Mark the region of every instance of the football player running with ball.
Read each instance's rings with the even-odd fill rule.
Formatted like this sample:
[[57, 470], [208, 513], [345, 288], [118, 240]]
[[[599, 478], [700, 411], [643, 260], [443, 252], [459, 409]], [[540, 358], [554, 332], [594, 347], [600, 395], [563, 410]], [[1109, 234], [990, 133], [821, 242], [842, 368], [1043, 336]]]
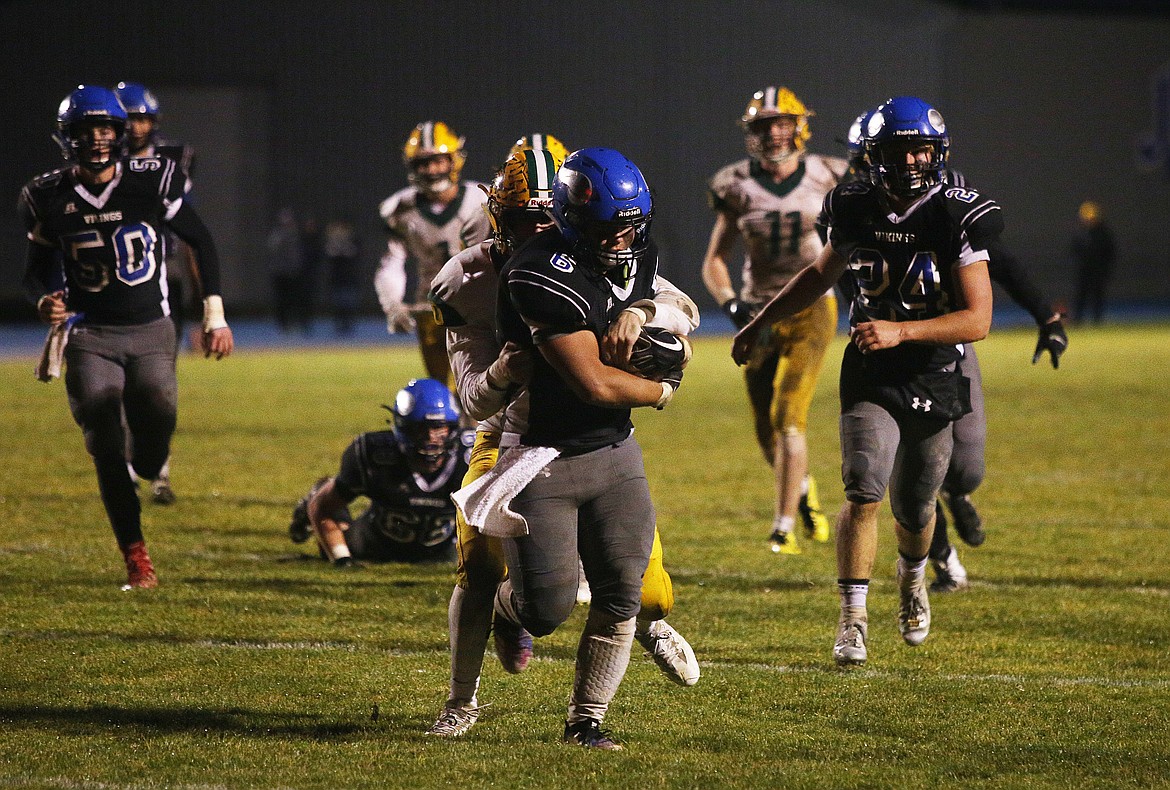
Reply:
[[396, 192], [381, 203], [379, 210], [389, 235], [387, 247], [375, 276], [375, 287], [391, 333], [416, 331], [427, 376], [443, 382], [450, 388], [453, 384], [442, 327], [437, 324], [426, 301], [414, 295], [406, 302], [406, 262], [413, 258], [416, 268], [416, 288], [425, 289], [443, 266], [453, 255], [488, 238], [490, 230], [483, 208], [486, 198], [481, 183], [459, 179], [466, 160], [464, 141], [444, 122], [427, 121], [416, 125], [402, 149], [410, 186]]
[[[63, 353], [66, 388], [73, 417], [82, 430], [95, 465], [101, 497], [129, 574], [125, 589], [157, 587], [158, 581], [141, 529], [141, 505], [126, 461], [142, 479], [156, 480], [167, 458], [176, 422], [175, 330], [165, 290], [165, 233], [169, 229], [193, 249], [205, 295], [203, 326], [205, 355], [219, 359], [231, 353], [234, 339], [224, 317], [218, 258], [210, 233], [184, 198], [185, 176], [174, 161], [156, 156], [123, 160], [128, 115], [115, 94], [104, 87], [82, 85], [73, 91], [59, 113], [57, 136], [70, 165], [34, 178], [23, 189], [18, 207], [29, 237], [26, 284], [39, 293], [37, 309], [41, 319], [55, 328], [50, 357]], [[60, 359], [47, 359], [45, 377], [53, 376]], [[122, 424], [123, 409], [130, 436], [127, 443]], [[57, 286], [63, 262], [66, 287]]]
[[567, 619], [576, 603], [579, 554], [593, 597], [577, 653], [576, 670], [563, 736], [566, 742], [602, 749], [621, 748], [600, 726], [627, 668], [641, 601], [642, 577], [651, 555], [656, 521], [639, 447], [632, 435], [631, 408], [668, 405], [681, 381], [681, 368], [659, 382], [636, 376], [603, 361], [603, 336], [622, 311], [654, 296], [658, 253], [648, 234], [653, 208], [649, 187], [636, 165], [612, 148], [585, 148], [567, 156], [553, 184], [556, 228], [542, 231], [517, 250], [501, 271], [496, 316], [502, 338], [530, 351], [532, 368], [528, 386], [528, 424], [515, 447], [502, 454], [493, 474], [503, 467], [532, 476], [509, 504], [518, 518], [501, 525], [509, 577], [498, 588], [495, 604], [495, 628], [525, 629], [535, 636], [548, 635]]
[[926, 640], [932, 618], [924, 573], [935, 523], [935, 502], [947, 470], [953, 443], [952, 422], [970, 411], [969, 382], [959, 371], [959, 345], [983, 339], [990, 329], [992, 305], [987, 249], [1003, 229], [999, 205], [974, 190], [948, 186], [943, 178], [950, 140], [941, 113], [919, 98], [900, 95], [880, 105], [868, 121], [864, 142], [871, 181], [842, 184], [826, 195], [825, 212], [830, 227], [829, 242], [813, 264], [802, 270], [735, 337], [732, 354], [737, 364], [745, 364], [759, 335], [774, 321], [811, 305], [847, 271], [851, 280], [850, 339], [843, 358], [840, 382], [842, 469], [846, 502], [838, 524], [837, 557], [840, 616], [833, 654], [839, 666], [856, 666], [866, 663], [868, 626], [866, 600], [876, 552], [878, 511], [888, 488], [898, 548], [896, 575], [900, 598], [898, 625], [903, 640], [912, 647]]
[[[498, 272], [516, 249], [536, 234], [554, 227], [552, 212], [553, 183], [565, 148], [551, 135], [534, 135], [520, 140], [490, 187], [487, 209], [493, 230], [492, 238], [459, 254], [447, 263], [433, 283], [430, 298], [447, 330], [448, 349], [460, 396], [468, 412], [479, 421], [465, 486], [483, 478], [496, 464], [500, 451], [514, 445], [527, 428], [527, 385], [532, 365], [532, 350], [511, 341], [501, 344], [496, 335]], [[480, 710], [477, 695], [484, 652], [492, 620], [493, 598], [507, 571], [500, 539], [481, 533], [460, 512], [457, 581], [450, 603], [451, 681], [448, 701], [427, 734], [450, 737], [462, 735], [477, 721]], [[664, 619], [674, 605], [671, 581], [662, 564], [661, 544], [657, 535], [642, 585], [642, 600], [634, 636], [669, 677], [684, 686], [696, 683], [700, 672], [691, 647]], [[615, 356], [627, 358], [643, 326], [651, 324], [685, 335], [698, 324], [698, 312], [692, 301], [663, 278], [658, 278], [653, 298], [634, 303], [621, 312], [600, 342]], [[498, 620], [495, 630], [496, 652], [507, 672], [523, 671], [532, 654], [532, 637], [527, 631]]]
[[[755, 94], [740, 120], [750, 157], [722, 168], [709, 182], [709, 200], [717, 215], [702, 268], [704, 284], [739, 329], [799, 271], [814, 261], [824, 245], [815, 224], [825, 195], [848, 169], [844, 159], [817, 155], [806, 151], [811, 111], [786, 87], [769, 87]], [[774, 512], [770, 540], [774, 552], [800, 554], [794, 528], [798, 514], [809, 537], [820, 542], [829, 541], [829, 522], [820, 509], [815, 482], [808, 474], [807, 417], [822, 364], [837, 325], [837, 302], [830, 287], [802, 311], [777, 321], [761, 336], [745, 366], [745, 380], [759, 444], [774, 473]], [[729, 272], [729, 260], [737, 238], [743, 242], [742, 289], [737, 297]]]

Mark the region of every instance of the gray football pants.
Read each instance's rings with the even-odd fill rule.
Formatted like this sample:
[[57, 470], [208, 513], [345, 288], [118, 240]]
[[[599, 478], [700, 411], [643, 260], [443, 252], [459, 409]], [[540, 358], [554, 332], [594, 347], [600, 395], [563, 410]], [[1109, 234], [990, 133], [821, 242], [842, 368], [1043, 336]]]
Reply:
[[970, 380], [970, 396], [972, 411], [953, 423], [954, 445], [943, 488], [949, 494], [961, 496], [972, 493], [983, 481], [985, 470], [986, 419], [980, 367], [973, 344], [964, 344], [964, 354], [959, 363], [960, 372]]
[[[170, 318], [161, 318], [147, 324], [124, 326], [80, 324], [72, 329], [65, 352], [66, 366], [65, 383], [72, 415], [84, 434], [86, 449], [93, 457], [103, 502], [120, 546], [142, 539], [139, 500], [125, 462], [129, 459], [139, 477], [154, 480], [167, 458], [177, 416], [177, 381], [175, 371], [175, 330]], [[131, 459], [125, 458], [127, 445], [122, 423], [123, 412], [131, 434]]]
[[632, 437], [620, 443], [580, 455], [554, 459], [546, 468], [549, 475], [539, 474], [511, 503], [512, 510], [524, 516], [529, 526], [529, 535], [503, 541], [509, 576], [511, 607], [524, 627], [536, 637], [549, 634], [569, 617], [576, 603], [579, 553], [592, 594], [591, 607], [621, 620], [636, 617], [641, 607], [641, 585], [652, 547], [656, 517], [645, 475], [640, 447]]
[[948, 468], [953, 442], [952, 423], [908, 415], [896, 415], [873, 402], [861, 401], [842, 412], [840, 422], [842, 457], [842, 477], [847, 501], [858, 503], [881, 502], [888, 488], [893, 516], [906, 529], [917, 532], [926, 528], [935, 512], [935, 502]]

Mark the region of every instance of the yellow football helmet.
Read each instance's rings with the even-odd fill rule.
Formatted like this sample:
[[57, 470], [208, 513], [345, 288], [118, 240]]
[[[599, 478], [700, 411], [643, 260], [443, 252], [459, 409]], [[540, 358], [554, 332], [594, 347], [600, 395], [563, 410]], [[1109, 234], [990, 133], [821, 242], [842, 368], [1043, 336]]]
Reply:
[[[432, 194], [442, 192], [452, 185], [459, 183], [460, 175], [466, 160], [464, 148], [464, 138], [458, 136], [447, 124], [437, 121], [424, 121], [413, 129], [404, 146], [403, 155], [410, 182], [421, 189]], [[422, 174], [419, 170], [419, 165], [424, 161], [441, 155], [447, 155], [451, 162], [451, 168], [448, 172], [436, 175]]]
[[488, 199], [485, 206], [497, 251], [509, 256], [516, 246], [544, 227], [552, 225], [553, 185], [563, 158], [547, 148], [534, 148], [513, 153], [495, 177], [488, 191]]
[[798, 153], [803, 151], [811, 134], [808, 121], [816, 113], [807, 108], [801, 100], [788, 88], [781, 86], [769, 86], [755, 93], [738, 122], [745, 132], [749, 152], [756, 156], [760, 155], [760, 142], [758, 136], [752, 133], [752, 124], [759, 120], [789, 115], [795, 119], [796, 127], [793, 137], [793, 145]]
[[510, 156], [529, 150], [538, 149], [545, 149], [551, 152], [558, 161], [563, 161], [569, 152], [564, 144], [557, 138], [551, 134], [534, 133], [520, 138], [513, 145], [509, 153]]

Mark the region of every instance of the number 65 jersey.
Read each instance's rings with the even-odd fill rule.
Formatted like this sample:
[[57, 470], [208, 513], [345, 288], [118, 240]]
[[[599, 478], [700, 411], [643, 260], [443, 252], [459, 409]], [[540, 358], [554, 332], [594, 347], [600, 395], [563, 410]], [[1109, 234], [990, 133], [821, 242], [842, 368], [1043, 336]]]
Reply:
[[95, 194], [78, 182], [68, 166], [33, 178], [23, 189], [18, 207], [31, 243], [57, 249], [61, 252], [68, 295], [67, 302], [69, 310], [84, 313], [86, 323], [124, 325], [146, 323], [169, 314], [166, 286], [164, 227], [181, 209], [187, 178], [175, 162], [160, 156], [120, 161], [111, 180]]
[[830, 245], [848, 261], [848, 274], [855, 286], [850, 312], [850, 325], [876, 320], [897, 321], [926, 320], [957, 310], [961, 299], [955, 274], [957, 268], [988, 258], [988, 245], [994, 242], [1003, 229], [1002, 213], [998, 204], [973, 189], [940, 184], [914, 202], [902, 215], [891, 213], [880, 189], [870, 183], [856, 182], [837, 186], [825, 198], [823, 218], [830, 227]]

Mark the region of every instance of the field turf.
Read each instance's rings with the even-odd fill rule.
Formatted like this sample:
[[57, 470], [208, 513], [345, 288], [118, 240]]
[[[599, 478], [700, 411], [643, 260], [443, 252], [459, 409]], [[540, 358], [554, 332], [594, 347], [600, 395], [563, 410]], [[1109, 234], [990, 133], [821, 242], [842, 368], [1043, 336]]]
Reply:
[[[830, 658], [838, 607], [832, 544], [803, 543], [802, 556], [777, 556], [767, 549], [773, 485], [752, 437], [745, 395], [725, 337], [700, 337], [680, 395], [668, 409], [635, 414], [678, 604], [668, 619], [692, 641], [704, 672], [694, 689], [675, 687], [637, 652], [606, 723], [627, 750], [596, 754], [559, 743], [583, 607], [552, 636], [537, 641], [538, 659], [523, 676], [506, 675], [489, 652], [479, 700], [490, 704], [468, 736], [451, 743], [422, 736], [446, 698], [449, 567], [384, 565], [339, 573], [287, 539], [290, 509], [316, 477], [332, 472], [351, 437], [383, 425], [383, 404], [421, 365], [409, 347], [262, 351], [243, 348], [227, 361], [180, 357], [180, 422], [173, 449], [174, 506], [144, 505], [145, 532], [162, 584], [156, 591], [120, 592], [125, 573], [97, 495], [94, 471], [67, 408], [62, 382], [36, 383], [28, 359], [2, 359], [0, 530], [0, 786], [61, 788], [366, 787], [1116, 788], [1170, 785], [1170, 325], [1155, 323], [1074, 330], [1061, 369], [1029, 364], [1035, 335], [1025, 330], [996, 331], [980, 347], [989, 419], [987, 480], [975, 496], [990, 535], [984, 547], [959, 549], [973, 581], [970, 592], [933, 596], [934, 622], [926, 644], [910, 649], [897, 638], [892, 523], [885, 509], [870, 604], [870, 659], [864, 670], [838, 672]], [[843, 339], [836, 339], [809, 419], [812, 462], [826, 513], [841, 506], [835, 377]]]

